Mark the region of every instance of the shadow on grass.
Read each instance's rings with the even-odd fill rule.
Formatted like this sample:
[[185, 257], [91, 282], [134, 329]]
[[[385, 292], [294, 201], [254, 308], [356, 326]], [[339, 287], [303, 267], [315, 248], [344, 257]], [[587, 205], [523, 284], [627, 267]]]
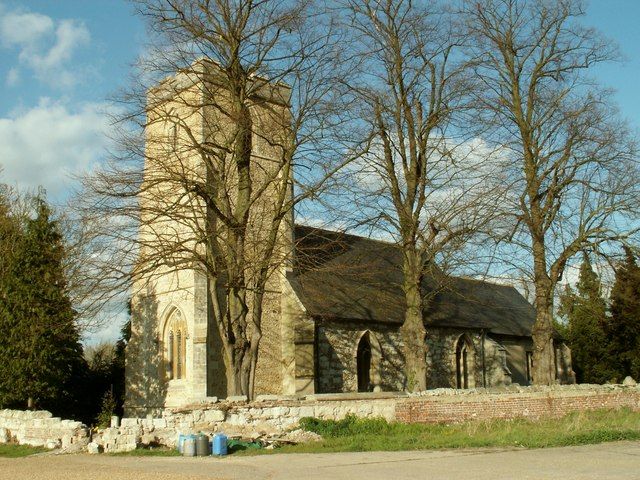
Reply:
[[172, 449], [167, 447], [152, 447], [150, 448], [137, 448], [131, 451], [125, 452], [110, 453], [109, 455], [116, 456], [129, 456], [160, 457], [169, 457], [182, 456], [176, 449]]
[[0, 444], [0, 457], [11, 458], [15, 458], [24, 457], [49, 451], [42, 447], [33, 447], [25, 445], [9, 444]]

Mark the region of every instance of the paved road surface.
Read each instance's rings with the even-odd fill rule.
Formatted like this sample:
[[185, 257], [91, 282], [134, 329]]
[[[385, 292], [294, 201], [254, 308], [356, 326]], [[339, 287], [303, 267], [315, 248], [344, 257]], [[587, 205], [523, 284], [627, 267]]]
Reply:
[[640, 442], [619, 442], [596, 445], [532, 450], [470, 450], [317, 454], [301, 454], [214, 458], [148, 457], [117, 457], [102, 455], [45, 455], [16, 459], [0, 459], [0, 480], [191, 480], [214, 479], [283, 480], [296, 479], [310, 480], [329, 479], [338, 480], [364, 479], [368, 480], [389, 479], [393, 480], [414, 479], [489, 479], [493, 480], [534, 479], [640, 479]]

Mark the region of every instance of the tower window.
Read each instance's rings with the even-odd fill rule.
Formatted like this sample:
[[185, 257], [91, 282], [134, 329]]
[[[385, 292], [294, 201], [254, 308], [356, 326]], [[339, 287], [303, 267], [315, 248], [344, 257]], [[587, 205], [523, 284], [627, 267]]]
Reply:
[[166, 375], [169, 380], [186, 378], [186, 326], [180, 311], [176, 309], [172, 313], [166, 323], [164, 339], [164, 360]]

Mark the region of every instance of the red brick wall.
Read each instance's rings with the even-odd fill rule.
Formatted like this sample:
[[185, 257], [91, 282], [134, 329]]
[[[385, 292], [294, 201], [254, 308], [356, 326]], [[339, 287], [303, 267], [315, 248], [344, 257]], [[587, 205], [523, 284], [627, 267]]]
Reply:
[[415, 397], [398, 401], [396, 405], [396, 420], [402, 422], [433, 423], [451, 423], [469, 420], [509, 419], [522, 417], [526, 418], [559, 417], [571, 412], [580, 410], [613, 409], [627, 407], [640, 411], [640, 390], [635, 388], [625, 390], [603, 391], [599, 389], [594, 391], [557, 391], [492, 394], [475, 394], [448, 396]]

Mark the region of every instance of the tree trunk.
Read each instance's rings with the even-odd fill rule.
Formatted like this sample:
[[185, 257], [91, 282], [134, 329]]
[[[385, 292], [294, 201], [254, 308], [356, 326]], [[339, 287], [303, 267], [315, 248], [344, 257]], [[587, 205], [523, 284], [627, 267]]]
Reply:
[[[247, 306], [246, 297], [246, 286], [244, 291], [235, 293], [229, 292], [227, 301], [229, 302], [227, 315], [229, 324], [227, 338], [223, 343], [228, 395], [246, 395], [250, 400], [255, 395], [253, 386], [257, 361], [259, 345], [261, 338], [261, 331], [256, 321], [252, 317], [256, 315], [261, 315], [261, 307], [256, 307], [250, 312]], [[253, 298], [251, 303], [261, 301], [261, 298]]]
[[[532, 332], [534, 348], [533, 355], [533, 383], [537, 385], [551, 385], [555, 383], [555, 368], [553, 342], [553, 300], [554, 282], [547, 272], [546, 251], [544, 241], [544, 234], [535, 229], [532, 234], [533, 239], [532, 246], [534, 266], [534, 275], [536, 318]], [[538, 208], [536, 204], [533, 212], [536, 212], [534, 225], [538, 227], [542, 222], [539, 218]]]
[[230, 289], [227, 293], [227, 301], [228, 303], [225, 321], [227, 322], [226, 335], [227, 339], [223, 342], [227, 355], [225, 355], [226, 362], [225, 367], [227, 375], [227, 391], [228, 395], [248, 395], [248, 373], [246, 363], [246, 359], [249, 348], [249, 343], [247, 339], [247, 330], [248, 310], [246, 300], [246, 289], [242, 287], [237, 287]]
[[542, 298], [536, 301], [536, 320], [533, 329], [532, 335], [534, 344], [533, 359], [533, 383], [537, 385], [551, 385], [555, 383], [555, 368], [553, 340], [552, 305], [547, 299]]
[[249, 398], [251, 398], [250, 386], [251, 376], [251, 360], [248, 349], [243, 353], [241, 358], [236, 358], [236, 361], [233, 366], [234, 383], [235, 389], [233, 392], [234, 395], [245, 395]]
[[422, 276], [419, 255], [414, 252], [405, 253], [404, 272], [404, 288], [407, 306], [405, 313], [405, 319], [400, 331], [403, 344], [407, 390], [413, 392], [426, 390], [427, 386], [426, 377], [427, 373], [426, 358], [427, 351], [426, 342], [426, 331], [423, 320], [423, 300], [420, 286]]

